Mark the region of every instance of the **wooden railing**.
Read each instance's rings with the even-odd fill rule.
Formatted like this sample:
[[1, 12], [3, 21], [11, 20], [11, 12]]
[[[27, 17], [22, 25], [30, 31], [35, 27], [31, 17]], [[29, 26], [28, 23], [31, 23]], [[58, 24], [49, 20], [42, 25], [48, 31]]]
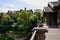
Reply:
[[49, 31], [48, 30], [44, 28], [39, 27], [35, 27], [34, 29], [33, 27], [33, 33], [30, 39], [31, 40], [45, 40], [45, 33]]
[[33, 34], [30, 40], [35, 40], [35, 37], [37, 32], [36, 29], [33, 33]]

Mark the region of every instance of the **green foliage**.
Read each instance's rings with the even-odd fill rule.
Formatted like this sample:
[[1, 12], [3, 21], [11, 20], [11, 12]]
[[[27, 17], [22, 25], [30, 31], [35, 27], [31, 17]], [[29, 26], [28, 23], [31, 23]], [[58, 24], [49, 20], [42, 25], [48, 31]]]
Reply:
[[2, 21], [3, 25], [10, 25], [14, 23], [14, 20], [7, 14], [3, 14], [2, 17]]
[[[37, 17], [38, 15], [33, 14], [32, 12], [29, 11], [23, 10], [16, 13], [15, 15], [13, 15], [12, 17], [7, 14], [4, 14], [2, 15], [2, 22], [4, 23], [2, 25], [3, 25], [3, 27], [2, 26], [0, 26], [1, 27], [1, 31], [3, 29], [3, 30], [8, 30], [9, 31], [9, 30], [12, 30], [12, 31], [14, 30], [14, 33], [15, 33], [15, 30], [17, 32], [23, 33], [23, 32], [25, 33], [32, 29], [32, 28], [37, 26], [37, 20], [38, 20], [38, 17]], [[13, 27], [8, 27], [14, 24], [13, 23], [16, 23], [16, 25], [14, 26], [14, 28]], [[22, 27], [21, 25], [23, 25]], [[8, 25], [8, 26], [5, 26]], [[9, 28], [10, 28], [10, 29]], [[8, 29], [9, 29], [9, 30]], [[6, 31], [5, 32], [6, 32]]]
[[1, 36], [3, 37], [0, 37], [0, 40], [15, 40], [13, 38], [5, 36]]
[[9, 32], [8, 30], [9, 33], [14, 34], [26, 34], [24, 33], [28, 34], [27, 33], [25, 30], [21, 31], [10, 30]]
[[35, 12], [35, 15], [37, 15], [38, 19], [41, 20], [41, 13], [39, 12]]
[[35, 10], [35, 14], [38, 18], [38, 23], [42, 23], [45, 22], [45, 17], [43, 17], [43, 12], [41, 10], [37, 9]]
[[[30, 29], [28, 28], [32, 28], [36, 26], [37, 24], [37, 16], [30, 12], [26, 11], [22, 10], [24, 11], [19, 12], [15, 15], [17, 20], [17, 25], [23, 25], [23, 27], [22, 28], [20, 27], [21, 28], [22, 30], [19, 30], [21, 31], [24, 30], [22, 31], [26, 31], [26, 32]], [[19, 26], [17, 26], [18, 28], [19, 28]], [[15, 29], [16, 29], [16, 28], [15, 27]], [[17, 30], [18, 30], [18, 29], [17, 28]]]
[[11, 26], [9, 25], [0, 25], [0, 33], [7, 33], [5, 32], [11, 29]]
[[2, 21], [4, 21], [4, 22], [9, 20], [10, 19], [12, 18], [7, 14], [3, 14], [2, 17]]
[[9, 21], [10, 24], [13, 24], [14, 22], [13, 18], [12, 20], [11, 18]]
[[32, 13], [25, 11], [21, 11], [21, 12], [16, 14], [17, 19], [17, 23], [21, 25], [22, 24], [25, 26], [27, 26], [30, 20], [29, 19], [32, 14]]
[[12, 18], [7, 14], [3, 14], [2, 17], [2, 21], [3, 25], [9, 25], [9, 20]]
[[22, 24], [26, 21], [22, 18], [18, 17], [17, 20], [17, 24]]
[[32, 15], [30, 18], [30, 20], [31, 20], [35, 21], [37, 18], [37, 16], [36, 15]]
[[38, 23], [41, 23], [41, 18], [42, 20], [41, 15], [41, 11], [37, 9], [35, 10], [35, 14], [38, 18]]
[[30, 22], [31, 26], [30, 24], [30, 27], [34, 28], [32, 27], [37, 27], [37, 16], [36, 15], [32, 15], [30, 18], [31, 21]]

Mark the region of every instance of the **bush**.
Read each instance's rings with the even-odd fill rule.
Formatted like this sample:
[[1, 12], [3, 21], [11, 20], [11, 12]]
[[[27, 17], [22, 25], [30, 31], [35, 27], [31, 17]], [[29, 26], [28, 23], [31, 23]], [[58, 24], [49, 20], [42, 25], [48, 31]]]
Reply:
[[1, 36], [3, 37], [0, 37], [0, 40], [15, 40], [13, 38], [5, 36]]
[[4, 33], [7, 32], [7, 31], [12, 29], [13, 28], [9, 25], [0, 25], [0, 33]]

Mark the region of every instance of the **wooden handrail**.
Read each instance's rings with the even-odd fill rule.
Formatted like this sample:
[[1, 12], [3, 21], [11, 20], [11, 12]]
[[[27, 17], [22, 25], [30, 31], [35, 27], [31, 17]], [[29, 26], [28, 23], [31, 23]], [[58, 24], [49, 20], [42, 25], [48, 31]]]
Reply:
[[[33, 31], [33, 33], [30, 39], [31, 40], [41, 40], [39, 39], [43, 40], [42, 38], [44, 37], [45, 40], [45, 35], [42, 34], [44, 34], [49, 31], [45, 28], [39, 27], [34, 27], [32, 31]], [[42, 36], [41, 37], [41, 35], [42, 35]], [[40, 37], [41, 38], [39, 38], [39, 37]]]
[[36, 35], [37, 30], [35, 30], [31, 38], [30, 39], [30, 40], [34, 40]]

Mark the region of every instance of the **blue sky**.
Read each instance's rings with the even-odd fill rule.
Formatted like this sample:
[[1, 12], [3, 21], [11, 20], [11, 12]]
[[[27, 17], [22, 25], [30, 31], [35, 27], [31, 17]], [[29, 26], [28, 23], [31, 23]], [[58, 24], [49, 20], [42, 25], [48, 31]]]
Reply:
[[9, 10], [17, 10], [24, 9], [26, 7], [28, 9], [43, 9], [46, 5], [47, 7], [48, 2], [55, 1], [59, 1], [57, 0], [0, 0], [0, 12], [5, 12]]

